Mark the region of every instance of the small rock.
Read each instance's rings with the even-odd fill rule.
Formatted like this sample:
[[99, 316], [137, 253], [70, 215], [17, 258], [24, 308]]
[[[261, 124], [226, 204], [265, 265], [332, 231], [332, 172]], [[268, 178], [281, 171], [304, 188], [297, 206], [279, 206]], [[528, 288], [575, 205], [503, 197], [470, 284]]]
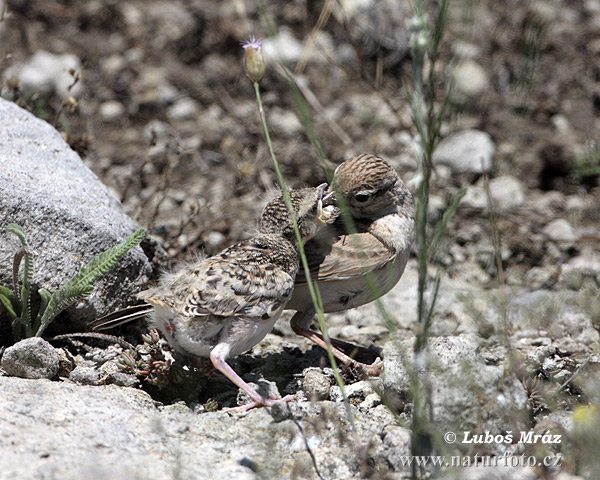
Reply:
[[584, 197], [577, 195], [571, 195], [566, 198], [566, 205], [565, 207], [568, 212], [574, 212], [579, 213], [585, 210], [586, 206], [586, 201]]
[[50, 379], [56, 377], [59, 367], [59, 356], [55, 349], [46, 341], [39, 337], [33, 337], [21, 341], [6, 349], [2, 358], [2, 367], [7, 374], [18, 377], [34, 379], [45, 378]]
[[506, 211], [514, 209], [522, 205], [525, 201], [524, 187], [522, 183], [514, 177], [507, 175], [491, 179], [489, 186], [491, 195], [497, 209], [501, 211]]
[[108, 375], [106, 381], [107, 384], [114, 384], [119, 386], [128, 387], [138, 387], [140, 384], [140, 380], [135, 375], [131, 374], [127, 374], [123, 372], [113, 372]]
[[381, 405], [382, 401], [381, 397], [379, 394], [375, 393], [371, 393], [366, 396], [363, 402], [360, 403], [359, 407], [363, 410], [369, 410], [369, 411], [380, 405]]
[[[345, 392], [348, 399], [358, 399], [363, 400], [369, 395], [373, 393], [373, 389], [369, 381], [364, 380], [345, 386]], [[333, 385], [330, 390], [330, 395], [332, 400], [338, 402], [343, 401], [343, 396], [340, 389], [338, 385]]]
[[553, 240], [558, 242], [571, 243], [576, 242], [579, 238], [575, 230], [571, 225], [566, 219], [559, 218], [550, 222], [542, 231], [547, 235]]
[[307, 398], [313, 402], [317, 401], [328, 400], [331, 385], [329, 378], [318, 369], [314, 368], [305, 370], [304, 378], [302, 384], [302, 388]]
[[439, 196], [435, 195], [431, 195], [429, 198], [428, 207], [428, 217], [433, 221], [440, 220], [447, 206], [445, 201]]
[[475, 185], [469, 185], [467, 190], [460, 202], [461, 205], [472, 208], [482, 210], [486, 209], [488, 205], [488, 199], [486, 194], [483, 188], [479, 186]]
[[445, 164], [451, 167], [455, 173], [460, 173], [469, 172], [476, 173], [489, 172], [492, 167], [492, 161], [495, 151], [495, 145], [489, 134], [478, 130], [471, 129], [452, 134], [442, 140], [434, 151], [433, 158], [434, 163]]
[[215, 248], [223, 243], [226, 239], [225, 235], [220, 232], [214, 231], [210, 231], [205, 237], [204, 239], [209, 246], [213, 248]]
[[554, 274], [553, 268], [548, 267], [533, 267], [526, 272], [523, 283], [530, 289], [539, 289], [546, 285], [548, 285], [552, 278]]
[[184, 97], [176, 101], [172, 106], [168, 108], [167, 113], [167, 117], [171, 120], [182, 120], [192, 118], [196, 114], [197, 110], [197, 106], [196, 102], [192, 99], [188, 97]]
[[481, 55], [481, 47], [472, 43], [458, 40], [453, 42], [451, 47], [454, 55], [459, 58], [465, 59], [474, 60]]
[[563, 115], [558, 114], [554, 115], [550, 119], [553, 125], [559, 133], [564, 134], [568, 134], [570, 130], [570, 126], [567, 118]]
[[280, 61], [292, 63], [296, 62], [301, 58], [303, 51], [303, 45], [294, 36], [288, 28], [282, 27], [277, 35], [268, 38], [264, 40], [262, 45], [264, 58], [267, 64], [273, 64]]
[[489, 85], [489, 81], [487, 73], [480, 64], [472, 60], [468, 59], [461, 62], [454, 68], [452, 75], [454, 83], [459, 92], [469, 96], [480, 94], [486, 90]]
[[100, 106], [99, 114], [102, 121], [107, 123], [112, 122], [123, 116], [125, 112], [125, 107], [119, 102], [111, 100], [103, 103]]
[[303, 129], [302, 125], [294, 112], [276, 107], [270, 110], [269, 117], [272, 124], [278, 132], [286, 136], [291, 137], [298, 135]]
[[565, 197], [561, 192], [553, 190], [555, 191], [548, 191], [531, 194], [528, 195], [527, 203], [530, 208], [535, 211], [555, 211], [563, 209], [565, 207], [566, 201]]
[[100, 385], [100, 376], [99, 372], [95, 369], [90, 367], [81, 366], [77, 366], [69, 375], [69, 380], [84, 385]]
[[600, 258], [598, 257], [597, 250], [590, 248], [583, 248], [580, 254], [569, 261], [563, 268], [563, 275], [573, 270], [577, 271], [586, 276], [597, 276], [600, 280]]
[[[506, 175], [492, 179], [489, 183], [490, 194], [494, 203], [494, 208], [499, 211], [507, 211], [512, 210], [524, 204], [525, 200], [524, 186], [520, 181], [511, 176]], [[483, 187], [478, 185], [469, 186], [465, 195], [461, 201], [461, 205], [479, 209], [487, 209], [488, 205], [488, 197]]]

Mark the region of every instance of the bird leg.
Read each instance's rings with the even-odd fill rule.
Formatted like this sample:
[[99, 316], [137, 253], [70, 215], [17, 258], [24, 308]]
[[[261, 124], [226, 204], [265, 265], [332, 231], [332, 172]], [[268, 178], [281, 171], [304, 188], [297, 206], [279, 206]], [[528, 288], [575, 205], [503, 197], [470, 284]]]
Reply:
[[[341, 349], [347, 349], [353, 353], [358, 351], [367, 352], [372, 354], [372, 351], [345, 341], [334, 339], [330, 339], [332, 352], [335, 357], [346, 365], [355, 367], [369, 375], [378, 375], [383, 365], [381, 361], [376, 361], [370, 365], [359, 362], [342, 351]], [[328, 348], [323, 336], [316, 332], [307, 328], [315, 312], [311, 309], [304, 312], [298, 312], [291, 318], [291, 327], [295, 333], [308, 339], [325, 350]]]
[[238, 375], [226, 361], [229, 345], [225, 344], [219, 344], [210, 352], [210, 358], [213, 365], [230, 380], [237, 386], [246, 392], [253, 402], [230, 409], [231, 411], [240, 412], [261, 406], [271, 407], [277, 403], [281, 403], [290, 401], [294, 399], [294, 395], [288, 395], [280, 399], [274, 399], [266, 398], [260, 394], [255, 390]]

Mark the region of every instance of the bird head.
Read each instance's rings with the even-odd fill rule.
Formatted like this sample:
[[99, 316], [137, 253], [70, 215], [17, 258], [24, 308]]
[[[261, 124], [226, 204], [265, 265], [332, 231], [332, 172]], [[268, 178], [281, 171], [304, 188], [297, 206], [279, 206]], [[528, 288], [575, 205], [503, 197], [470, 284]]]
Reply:
[[[290, 201], [302, 240], [306, 241], [313, 237], [319, 229], [328, 223], [333, 223], [339, 211], [333, 204], [333, 194], [324, 195], [328, 185], [324, 184], [314, 188], [294, 189], [288, 191]], [[259, 224], [261, 233], [278, 233], [294, 243], [296, 239], [292, 217], [285, 201], [283, 194], [279, 194], [264, 207]]]
[[[358, 218], [370, 218], [384, 214], [406, 203], [412, 204], [412, 195], [408, 190], [393, 167], [386, 161], [378, 156], [367, 154], [360, 154], [342, 163], [336, 168], [332, 182], [331, 189], [335, 194], [339, 204], [346, 203], [353, 217]], [[344, 196], [344, 202], [340, 201], [340, 196]]]

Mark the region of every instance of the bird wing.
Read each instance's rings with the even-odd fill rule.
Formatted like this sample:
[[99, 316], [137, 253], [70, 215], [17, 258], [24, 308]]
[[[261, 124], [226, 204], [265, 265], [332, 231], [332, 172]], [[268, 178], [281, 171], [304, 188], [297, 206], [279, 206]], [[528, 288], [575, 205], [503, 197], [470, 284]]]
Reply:
[[226, 255], [219, 255], [206, 260], [194, 272], [195, 280], [188, 285], [184, 294], [176, 296], [183, 300], [182, 310], [188, 315], [197, 317], [209, 315], [226, 316], [241, 315], [267, 319], [276, 314], [284, 305], [290, 297], [293, 287], [294, 279], [292, 275], [270, 262], [264, 251], [251, 245], [239, 244], [226, 250]]
[[[368, 232], [326, 237], [322, 236], [315, 238], [306, 244], [305, 250], [312, 279], [320, 282], [325, 281], [334, 281], [354, 279], [363, 275], [367, 272], [377, 271], [395, 258], [396, 254], [385, 246], [381, 241]], [[296, 285], [306, 284], [304, 269], [300, 268], [296, 277]]]

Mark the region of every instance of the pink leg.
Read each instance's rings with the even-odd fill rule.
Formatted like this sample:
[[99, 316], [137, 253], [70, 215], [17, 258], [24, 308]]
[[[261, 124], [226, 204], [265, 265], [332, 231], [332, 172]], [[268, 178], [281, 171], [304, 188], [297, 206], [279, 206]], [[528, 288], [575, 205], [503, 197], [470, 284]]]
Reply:
[[[332, 352], [335, 357], [346, 365], [357, 367], [369, 375], [378, 375], [383, 365], [381, 361], [368, 365], [355, 360], [341, 351], [338, 347], [351, 349], [360, 348], [350, 343], [335, 339], [331, 339], [331, 346]], [[291, 324], [292, 328], [295, 333], [308, 339], [327, 351], [327, 345], [322, 335], [302, 326], [307, 317], [307, 312], [298, 312], [292, 317]]]
[[237, 386], [243, 390], [248, 394], [252, 401], [248, 404], [230, 409], [235, 412], [240, 412], [260, 406], [270, 407], [277, 403], [281, 403], [290, 401], [294, 399], [294, 395], [288, 395], [281, 399], [271, 399], [265, 398], [247, 384], [229, 365], [225, 360], [224, 352], [222, 350], [228, 349], [228, 345], [221, 349], [221, 345], [217, 345], [211, 352], [210, 357], [211, 361], [215, 367]]

